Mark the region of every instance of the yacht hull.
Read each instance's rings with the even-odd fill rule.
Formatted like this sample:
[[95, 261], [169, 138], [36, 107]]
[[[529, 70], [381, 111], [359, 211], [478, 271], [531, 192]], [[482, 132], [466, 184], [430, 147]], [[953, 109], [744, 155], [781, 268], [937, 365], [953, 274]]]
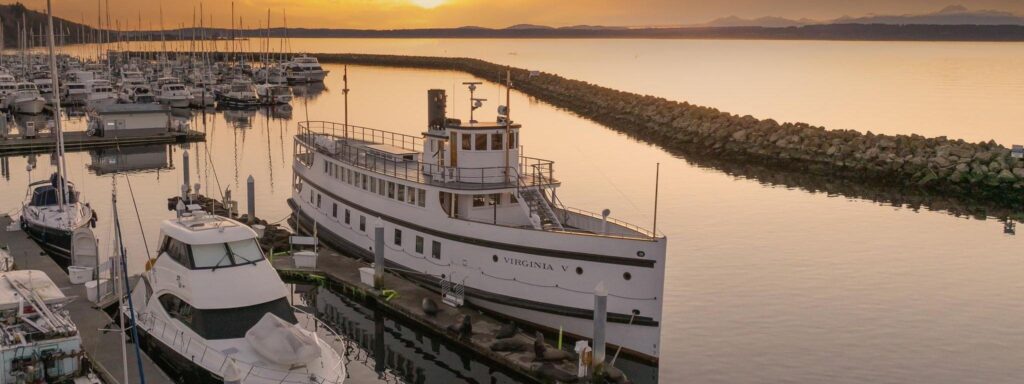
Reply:
[[141, 349], [170, 377], [178, 383], [221, 384], [225, 381], [221, 378], [208, 371], [191, 360], [165, 344], [157, 338], [153, 336], [143, 327], [137, 327]]
[[62, 269], [66, 270], [71, 263], [71, 247], [73, 231], [66, 230], [47, 227], [28, 220], [22, 220], [21, 224], [23, 230], [47, 252], [51, 257]]
[[28, 114], [37, 114], [42, 113], [46, 104], [46, 100], [40, 97], [40, 98], [28, 100], [17, 100], [13, 103], [14, 109], [17, 113]]
[[173, 108], [187, 108], [190, 104], [190, 100], [187, 98], [160, 98], [159, 100], [161, 104], [168, 105]]

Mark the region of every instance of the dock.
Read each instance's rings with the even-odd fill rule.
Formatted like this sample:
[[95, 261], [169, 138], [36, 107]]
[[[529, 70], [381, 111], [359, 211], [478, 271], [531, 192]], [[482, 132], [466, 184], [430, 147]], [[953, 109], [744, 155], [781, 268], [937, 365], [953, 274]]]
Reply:
[[[156, 144], [167, 144], [202, 141], [206, 139], [205, 133], [193, 130], [188, 130], [181, 132], [171, 132], [141, 136], [99, 137], [86, 135], [86, 132], [78, 131], [64, 132], [65, 151], [69, 152], [123, 146], [132, 146]], [[19, 155], [38, 153], [46, 153], [54, 151], [56, 146], [56, 137], [51, 133], [37, 135], [31, 139], [18, 136], [9, 136], [0, 138], [0, 156]]]
[[[10, 231], [6, 230], [13, 220], [9, 215], [1, 215], [0, 222], [0, 244], [7, 246], [18, 270], [38, 270], [44, 272], [63, 292], [66, 296], [76, 298], [66, 308], [77, 327], [87, 356], [93, 367], [106, 383], [121, 383], [124, 375], [120, 344], [122, 335], [115, 331], [103, 331], [112, 327], [113, 321], [108, 314], [87, 300], [84, 285], [71, 285], [68, 275], [22, 230]], [[147, 355], [143, 354], [143, 366], [147, 384], [169, 384], [174, 383]], [[137, 369], [137, 362], [132, 345], [127, 345], [129, 383], [140, 383]]]

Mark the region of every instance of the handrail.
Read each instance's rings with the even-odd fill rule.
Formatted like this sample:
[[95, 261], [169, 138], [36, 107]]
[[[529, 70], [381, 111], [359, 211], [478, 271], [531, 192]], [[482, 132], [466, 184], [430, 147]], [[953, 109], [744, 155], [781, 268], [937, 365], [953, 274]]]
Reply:
[[[652, 239], [656, 238], [656, 235], [651, 230], [623, 221], [608, 217], [606, 221], [610, 224], [614, 224], [641, 234], [647, 238]], [[564, 211], [590, 217], [598, 220], [605, 219], [600, 215], [593, 212], [577, 208], [569, 207], [561, 207]]]
[[[460, 189], [490, 189], [515, 187], [523, 179], [504, 181], [505, 175], [522, 175], [515, 167], [451, 167], [418, 161], [405, 161], [389, 159], [374, 151], [342, 142], [333, 141], [334, 135], [317, 133], [301, 133], [296, 136], [296, 141], [319, 152], [330, 154], [332, 158], [371, 172], [423, 184]], [[539, 170], [531, 173], [534, 177], [525, 181], [532, 185], [545, 185], [557, 183], [553, 176], [553, 161], [520, 156], [520, 168], [524, 170], [529, 169]], [[405, 145], [408, 150], [409, 140], [395, 140], [396, 146]], [[329, 139], [334, 144], [329, 146], [317, 138]], [[307, 166], [316, 166], [308, 163], [308, 159], [302, 159]], [[297, 152], [295, 156], [309, 156]], [[374, 134], [378, 140], [381, 136]], [[379, 140], [373, 142], [387, 141]]]

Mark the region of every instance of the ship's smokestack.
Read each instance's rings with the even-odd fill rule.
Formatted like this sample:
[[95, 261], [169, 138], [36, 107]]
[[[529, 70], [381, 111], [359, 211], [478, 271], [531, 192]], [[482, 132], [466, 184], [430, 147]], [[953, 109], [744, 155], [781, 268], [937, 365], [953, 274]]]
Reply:
[[442, 89], [430, 89], [428, 92], [428, 129], [435, 130], [444, 129], [446, 118], [446, 92]]

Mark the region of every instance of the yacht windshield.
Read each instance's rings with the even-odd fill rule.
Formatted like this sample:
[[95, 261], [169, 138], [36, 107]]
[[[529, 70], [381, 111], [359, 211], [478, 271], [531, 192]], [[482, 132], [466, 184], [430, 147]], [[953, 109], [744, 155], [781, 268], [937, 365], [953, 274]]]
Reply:
[[265, 259], [257, 243], [254, 239], [248, 239], [233, 242], [191, 246], [192, 260], [194, 269], [207, 268], [215, 268], [235, 266], [255, 263]]

